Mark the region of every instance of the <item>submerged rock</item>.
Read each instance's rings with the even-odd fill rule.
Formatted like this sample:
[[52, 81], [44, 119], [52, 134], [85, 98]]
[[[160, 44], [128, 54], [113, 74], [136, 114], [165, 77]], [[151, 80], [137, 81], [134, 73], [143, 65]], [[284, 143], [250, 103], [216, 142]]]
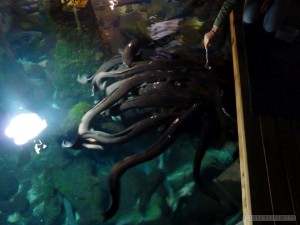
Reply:
[[12, 196], [18, 192], [19, 187], [19, 183], [17, 179], [14, 175], [4, 171], [3, 170], [0, 174], [0, 200], [9, 200]]

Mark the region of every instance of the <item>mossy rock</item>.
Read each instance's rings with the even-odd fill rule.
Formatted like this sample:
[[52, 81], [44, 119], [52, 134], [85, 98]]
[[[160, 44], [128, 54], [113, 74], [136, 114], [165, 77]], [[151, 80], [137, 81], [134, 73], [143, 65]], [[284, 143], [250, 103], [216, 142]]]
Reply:
[[57, 88], [57, 98], [56, 100], [58, 104], [60, 103], [64, 104], [64, 108], [69, 107], [75, 103], [75, 101], [82, 101], [86, 100], [90, 98], [90, 91], [87, 91], [87, 86], [79, 84], [77, 81], [77, 76], [82, 75], [91, 76], [97, 69], [102, 62], [103, 53], [101, 51], [99, 42], [97, 39], [93, 38], [92, 34], [87, 33], [71, 38], [71, 33], [65, 30], [61, 30], [66, 32], [57, 35], [56, 40], [55, 46], [53, 52], [55, 64], [55, 72], [52, 78], [54, 83]]
[[92, 105], [86, 102], [79, 102], [78, 104], [74, 105], [72, 109], [69, 112], [66, 120], [62, 123], [60, 131], [63, 133], [65, 133], [72, 130], [77, 129], [78, 126], [81, 120], [81, 119], [86, 112], [92, 108]]

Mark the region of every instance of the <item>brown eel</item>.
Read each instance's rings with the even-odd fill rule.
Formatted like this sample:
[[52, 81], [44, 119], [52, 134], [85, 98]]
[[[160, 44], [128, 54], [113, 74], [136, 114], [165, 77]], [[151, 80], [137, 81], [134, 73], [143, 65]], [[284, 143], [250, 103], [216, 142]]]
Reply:
[[177, 136], [180, 132], [180, 128], [189, 117], [193, 114], [200, 108], [201, 104], [197, 103], [187, 110], [174, 120], [172, 124], [168, 128], [162, 135], [154, 144], [144, 151], [128, 157], [117, 163], [112, 169], [109, 176], [109, 186], [111, 197], [111, 202], [108, 208], [102, 215], [102, 222], [106, 221], [111, 218], [115, 215], [119, 207], [120, 203], [120, 180], [123, 174], [129, 169], [137, 165], [153, 159], [163, 153], [173, 142]]

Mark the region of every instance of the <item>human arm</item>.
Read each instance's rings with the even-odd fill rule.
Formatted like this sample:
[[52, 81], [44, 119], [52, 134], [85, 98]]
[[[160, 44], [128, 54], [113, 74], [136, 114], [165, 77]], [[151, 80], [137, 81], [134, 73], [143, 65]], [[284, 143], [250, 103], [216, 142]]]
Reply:
[[235, 5], [238, 0], [225, 0], [214, 22], [212, 29], [204, 35], [204, 47], [207, 48], [212, 39], [213, 39], [218, 32], [219, 30], [223, 25], [225, 21], [228, 17], [230, 13], [233, 9]]

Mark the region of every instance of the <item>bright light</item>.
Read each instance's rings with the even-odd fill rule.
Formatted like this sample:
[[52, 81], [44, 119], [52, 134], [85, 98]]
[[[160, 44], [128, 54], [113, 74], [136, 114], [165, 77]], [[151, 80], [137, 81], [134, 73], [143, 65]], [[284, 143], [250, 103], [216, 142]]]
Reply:
[[33, 113], [24, 113], [26, 114], [22, 114], [18, 115], [11, 120], [8, 126], [5, 130], [5, 134], [10, 138], [14, 139], [15, 144], [20, 145], [27, 143], [30, 140], [34, 138], [43, 130], [47, 127], [47, 125], [46, 121], [41, 119], [37, 114]]
[[115, 6], [118, 5], [118, 1], [116, 0], [111, 0], [109, 1], [111, 10], [114, 10]]

